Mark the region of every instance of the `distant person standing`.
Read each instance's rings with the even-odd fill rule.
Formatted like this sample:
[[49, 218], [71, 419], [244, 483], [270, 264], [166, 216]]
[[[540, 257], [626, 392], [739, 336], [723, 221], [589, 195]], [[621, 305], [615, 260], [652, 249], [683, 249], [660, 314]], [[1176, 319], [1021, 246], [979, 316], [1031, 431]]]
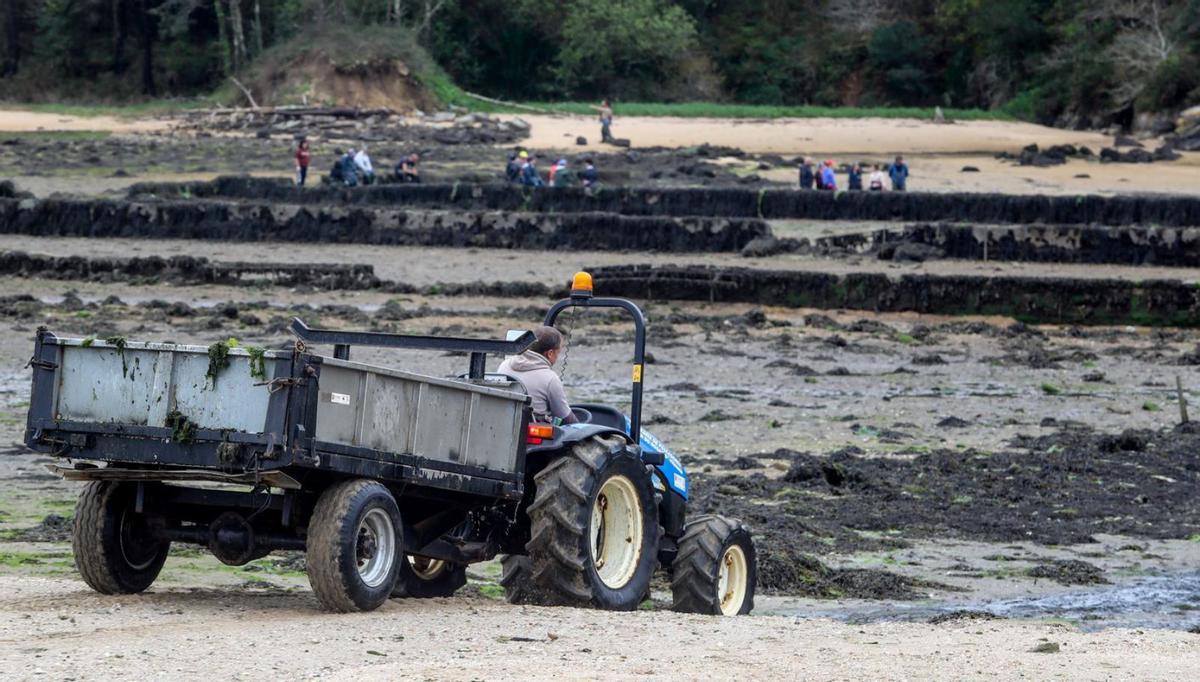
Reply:
[[511, 183], [518, 183], [525, 160], [528, 155], [526, 151], [522, 150], [516, 150], [509, 156], [505, 171], [506, 179]]
[[810, 190], [814, 189], [815, 177], [811, 159], [805, 157], [800, 164], [799, 173], [799, 183], [801, 189]]
[[869, 176], [869, 191], [884, 191], [885, 189], [886, 176], [879, 164], [875, 164], [873, 173]]
[[821, 185], [820, 189], [831, 191], [837, 191], [836, 175], [833, 166], [833, 160], [827, 159], [821, 172]]
[[863, 170], [861, 164], [856, 163], [849, 166], [848, 177], [848, 184], [847, 189], [850, 191], [861, 191], [863, 188], [863, 183], [862, 178]]
[[889, 168], [888, 174], [891, 180], [893, 191], [906, 191], [906, 182], [909, 175], [909, 168], [905, 163], [902, 156], [896, 156], [894, 162]]
[[535, 167], [535, 157], [530, 157], [527, 155], [526, 161], [521, 171], [520, 184], [524, 186], [533, 187], [542, 187], [546, 184]]
[[297, 185], [303, 187], [306, 181], [308, 170], [311, 160], [311, 156], [310, 145], [306, 138], [300, 138], [295, 155], [296, 163], [296, 171]]
[[601, 141], [605, 143], [610, 143], [614, 140], [611, 131], [611, 127], [613, 120], [613, 111], [608, 99], [604, 99], [599, 107], [592, 107], [599, 111], [599, 116], [601, 127]]

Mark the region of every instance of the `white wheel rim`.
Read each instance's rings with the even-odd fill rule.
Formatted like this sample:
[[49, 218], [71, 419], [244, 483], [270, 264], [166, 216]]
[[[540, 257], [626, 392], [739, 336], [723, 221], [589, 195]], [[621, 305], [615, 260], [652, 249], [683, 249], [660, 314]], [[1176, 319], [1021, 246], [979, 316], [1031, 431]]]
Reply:
[[356, 536], [355, 553], [359, 578], [369, 587], [378, 587], [384, 584], [391, 574], [396, 552], [394, 527], [391, 518], [383, 509], [373, 508], [365, 514], [359, 524]]
[[740, 611], [745, 599], [748, 577], [748, 563], [743, 549], [737, 545], [731, 545], [722, 556], [719, 569], [718, 594], [720, 608], [723, 615], [737, 615]]
[[426, 581], [432, 580], [438, 577], [443, 571], [447, 565], [445, 561], [424, 557], [408, 555], [408, 560], [412, 569], [414, 574], [419, 578]]
[[593, 505], [590, 523], [591, 556], [598, 576], [608, 588], [621, 589], [633, 578], [639, 563], [643, 541], [642, 512], [641, 502], [633, 482], [625, 476], [618, 475], [606, 480], [602, 486]]

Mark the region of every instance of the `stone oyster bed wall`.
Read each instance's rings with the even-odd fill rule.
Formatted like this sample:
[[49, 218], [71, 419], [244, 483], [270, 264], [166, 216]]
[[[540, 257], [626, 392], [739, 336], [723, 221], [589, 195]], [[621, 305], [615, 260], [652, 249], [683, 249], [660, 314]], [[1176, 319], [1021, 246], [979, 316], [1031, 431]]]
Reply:
[[1064, 196], [896, 192], [843, 192], [837, 194], [786, 189], [694, 188], [657, 189], [629, 187], [602, 188], [592, 194], [578, 188], [532, 190], [501, 184], [382, 185], [353, 188], [314, 187], [301, 190], [286, 180], [227, 175], [210, 182], [141, 184], [130, 187], [129, 197], [171, 199], [186, 197], [276, 201], [289, 203], [377, 205], [465, 210], [491, 210], [570, 213], [597, 212], [647, 216], [693, 216], [780, 219], [842, 220], [1011, 224], [1200, 226], [1200, 196]]
[[591, 269], [597, 288], [609, 295], [645, 300], [682, 300], [890, 312], [911, 312], [946, 315], [993, 315], [1010, 317], [1032, 323], [1104, 325], [1108, 324], [1200, 327], [1200, 288], [1195, 283], [1176, 280], [1132, 280], [1049, 277], [967, 275], [890, 275], [882, 273], [833, 274], [815, 271], [717, 267], [627, 265]]
[[327, 242], [462, 247], [697, 252], [737, 251], [756, 238], [770, 234], [766, 224], [756, 219], [653, 216], [626, 216], [609, 213], [544, 214], [507, 212], [410, 210], [372, 206], [326, 206], [198, 200], [150, 201], [62, 200], [0, 199], [0, 233], [46, 236], [176, 238], [251, 241]]

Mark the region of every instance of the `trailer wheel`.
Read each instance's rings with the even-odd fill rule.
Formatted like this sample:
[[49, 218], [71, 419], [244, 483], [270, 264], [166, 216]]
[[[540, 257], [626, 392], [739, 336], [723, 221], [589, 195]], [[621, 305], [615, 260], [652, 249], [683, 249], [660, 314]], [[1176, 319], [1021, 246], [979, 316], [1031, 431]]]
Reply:
[[532, 588], [549, 603], [619, 610], [634, 610], [649, 590], [649, 583], [657, 563], [657, 550], [661, 529], [658, 523], [654, 492], [644, 463], [620, 450], [618, 440], [597, 438], [576, 444], [535, 476], [537, 492], [528, 510], [531, 524], [531, 538], [526, 546], [529, 556]]
[[152, 584], [159, 574], [168, 554], [170, 543], [154, 537], [150, 523], [145, 515], [135, 512], [135, 484], [110, 481], [92, 481], [84, 487], [76, 504], [72, 543], [76, 567], [86, 583], [94, 590], [103, 594], [130, 594], [142, 592]]
[[324, 491], [318, 500], [308, 527], [307, 552], [307, 570], [311, 586], [319, 602], [328, 610], [342, 612], [374, 610], [387, 600], [395, 584], [399, 565], [404, 558], [400, 530], [400, 514], [394, 498], [387, 488], [378, 482], [365, 479], [354, 479], [335, 484]]
[[422, 598], [449, 597], [466, 584], [466, 566], [446, 561], [407, 554], [399, 563], [397, 579], [391, 594], [393, 598]]
[[752, 610], [757, 574], [755, 549], [749, 531], [740, 521], [716, 515], [705, 515], [697, 518], [686, 525], [672, 569], [673, 607], [675, 611], [727, 616], [747, 614]]

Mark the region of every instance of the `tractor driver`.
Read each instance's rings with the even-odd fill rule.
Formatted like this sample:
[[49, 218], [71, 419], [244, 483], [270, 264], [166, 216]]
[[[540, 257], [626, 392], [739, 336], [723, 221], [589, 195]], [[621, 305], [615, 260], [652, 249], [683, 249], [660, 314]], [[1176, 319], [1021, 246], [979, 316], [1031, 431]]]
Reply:
[[578, 422], [568, 403], [561, 379], [553, 368], [560, 354], [563, 341], [562, 334], [552, 327], [540, 326], [533, 330], [536, 340], [520, 355], [510, 356], [503, 361], [498, 371], [517, 379], [522, 383], [531, 399], [534, 421], [568, 424]]

